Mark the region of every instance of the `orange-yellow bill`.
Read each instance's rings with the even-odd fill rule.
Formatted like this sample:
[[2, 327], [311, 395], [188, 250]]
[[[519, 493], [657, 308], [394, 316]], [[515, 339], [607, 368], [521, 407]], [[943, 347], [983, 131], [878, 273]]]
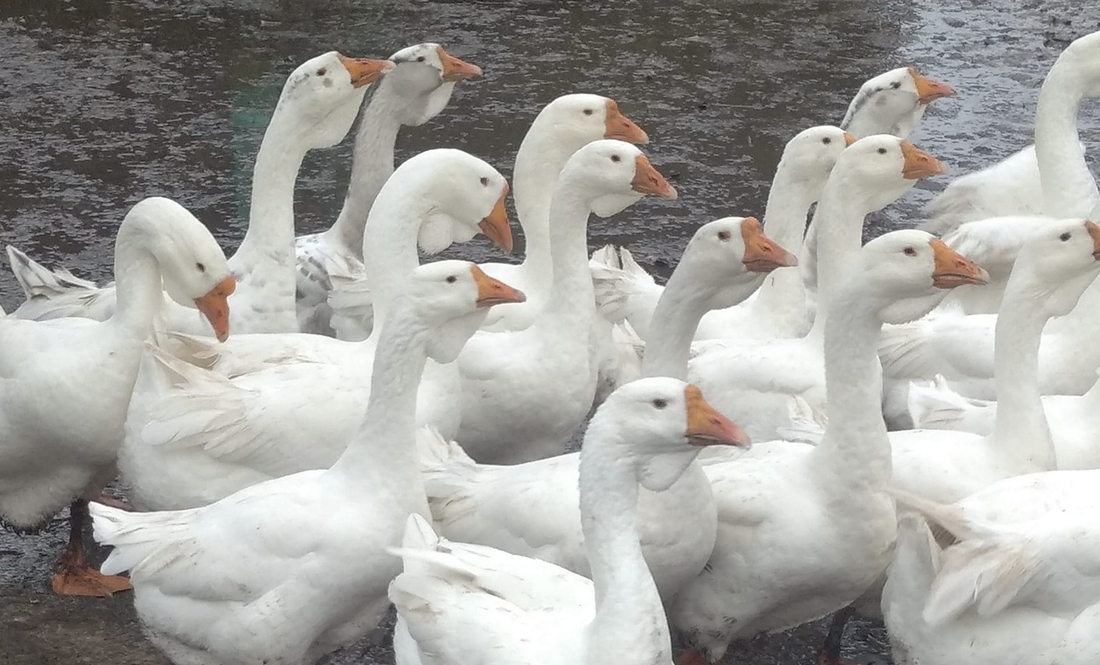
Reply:
[[688, 426], [685, 435], [691, 445], [699, 446], [714, 445], [729, 445], [747, 447], [751, 445], [748, 435], [737, 425], [721, 414], [705, 400], [699, 388], [689, 384], [685, 389], [685, 398], [687, 406]]
[[526, 300], [525, 293], [489, 276], [476, 265], [472, 263], [471, 270], [478, 289], [477, 307], [483, 308], [506, 303], [520, 303]]
[[223, 343], [228, 337], [230, 329], [228, 297], [235, 291], [236, 282], [234, 276], [228, 276], [206, 294], [194, 300], [195, 305], [211, 325], [218, 340]]

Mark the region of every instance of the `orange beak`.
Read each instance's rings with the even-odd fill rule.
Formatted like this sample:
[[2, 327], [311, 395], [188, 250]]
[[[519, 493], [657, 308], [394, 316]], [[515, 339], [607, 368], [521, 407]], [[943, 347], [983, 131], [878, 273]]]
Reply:
[[1086, 220], [1084, 224], [1088, 233], [1093, 240], [1093, 244], [1094, 248], [1093, 255], [1095, 259], [1100, 260], [1100, 226], [1090, 221]]
[[616, 139], [635, 144], [645, 144], [649, 142], [648, 135], [635, 123], [619, 111], [616, 102], [609, 98], [606, 103], [605, 114], [605, 139]]
[[526, 298], [523, 292], [489, 276], [485, 273], [475, 264], [471, 264], [471, 271], [478, 288], [477, 308], [485, 308], [501, 304], [525, 302]]
[[944, 83], [920, 75], [915, 68], [911, 67], [908, 70], [915, 83], [917, 90], [920, 104], [927, 104], [938, 99], [955, 95], [956, 91], [950, 86]]
[[910, 180], [915, 180], [947, 172], [946, 167], [940, 162], [929, 154], [917, 148], [907, 140], [902, 140], [901, 145], [901, 151], [904, 157], [903, 177]]
[[442, 77], [444, 82], [454, 82], [478, 77], [482, 76], [482, 68], [454, 57], [449, 54], [440, 46], [436, 50], [443, 66], [443, 73]]
[[853, 135], [845, 131], [844, 133], [845, 142], [846, 146], [850, 146], [857, 141], [857, 138]]
[[235, 290], [236, 283], [235, 278], [231, 275], [220, 282], [205, 295], [194, 300], [196, 307], [210, 323], [219, 342], [224, 342], [228, 338], [230, 325], [228, 298]]
[[738, 426], [728, 419], [707, 403], [698, 387], [690, 384], [685, 389], [685, 399], [687, 407], [688, 425], [685, 435], [691, 445], [697, 446], [718, 445], [730, 445], [744, 447], [749, 447], [751, 443], [746, 433]]
[[493, 243], [507, 252], [511, 251], [513, 247], [513, 240], [508, 217], [504, 202], [510, 188], [506, 181], [501, 195], [490, 214], [479, 223], [479, 228]]
[[395, 67], [394, 63], [388, 60], [358, 59], [350, 58], [338, 53], [337, 57], [350, 75], [353, 86], [357, 88], [370, 84]]
[[749, 272], [766, 273], [782, 267], [798, 266], [797, 258], [765, 235], [759, 221], [754, 217], [747, 217], [741, 224], [742, 235], [745, 248], [743, 262]]
[[929, 243], [933, 249], [935, 265], [933, 275], [933, 284], [936, 288], [949, 289], [964, 285], [982, 285], [988, 283], [990, 277], [986, 271], [953, 250], [940, 239], [934, 239]]
[[651, 194], [671, 200], [677, 198], [677, 192], [668, 182], [650, 163], [644, 155], [638, 155], [635, 160], [635, 173], [632, 183], [632, 189], [636, 192], [644, 194]]

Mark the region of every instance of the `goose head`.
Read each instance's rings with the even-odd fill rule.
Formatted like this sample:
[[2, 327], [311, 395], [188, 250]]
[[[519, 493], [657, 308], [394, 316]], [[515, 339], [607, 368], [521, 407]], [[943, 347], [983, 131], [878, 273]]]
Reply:
[[622, 211], [647, 194], [651, 194], [668, 199], [675, 199], [678, 193], [649, 162], [645, 155], [633, 145], [619, 140], [605, 139], [589, 143], [578, 150], [570, 157], [562, 171], [558, 185], [559, 189], [565, 187], [575, 190], [590, 206], [591, 211], [601, 217], [607, 217]]
[[807, 183], [810, 189], [819, 192], [827, 180], [841, 153], [857, 140], [853, 135], [835, 126], [824, 125], [810, 128], [799, 133], [786, 144], [778, 168], [789, 170], [798, 181]]
[[170, 199], [152, 196], [137, 203], [127, 214], [127, 220], [140, 220], [147, 231], [144, 238], [150, 252], [157, 261], [165, 290], [174, 301], [186, 307], [197, 309], [207, 319], [219, 341], [225, 341], [229, 333], [229, 311], [228, 298], [235, 289], [235, 283], [223, 251], [206, 227], [181, 205]]
[[484, 233], [492, 242], [506, 251], [512, 248], [512, 235], [504, 203], [510, 187], [502, 174], [481, 159], [457, 149], [432, 149], [418, 154], [401, 164], [383, 187], [379, 197], [387, 196], [392, 188], [405, 188], [408, 196], [427, 209], [418, 233], [418, 245], [424, 252], [431, 254], [438, 253], [456, 242], [466, 242], [479, 233]]
[[490, 307], [500, 304], [525, 302], [524, 293], [485, 274], [475, 263], [456, 260], [446, 260], [422, 265], [410, 273], [402, 295], [410, 300], [419, 318], [434, 330], [427, 347], [428, 355], [437, 362], [446, 363], [454, 361], [467, 341], [482, 324]]
[[908, 141], [884, 134], [861, 138], [842, 152], [830, 177], [830, 184], [835, 179], [848, 199], [858, 199], [867, 212], [878, 210], [895, 201], [906, 192], [920, 179], [946, 172], [946, 167], [932, 156], [916, 147]]
[[1070, 65], [1069, 70], [1077, 80], [1083, 95], [1087, 97], [1100, 97], [1100, 30], [1079, 38], [1070, 44], [1058, 58], [1058, 64], [1064, 63]]
[[914, 67], [902, 67], [881, 74], [866, 81], [851, 102], [841, 126], [859, 138], [878, 133], [897, 133], [904, 139], [921, 118], [929, 103], [938, 99], [955, 95], [954, 89], [947, 84], [922, 76]]
[[903, 323], [923, 316], [932, 310], [952, 288], [964, 285], [982, 285], [988, 282], [989, 277], [986, 271], [947, 246], [943, 241], [923, 231], [909, 229], [887, 233], [867, 243], [860, 251], [856, 264], [858, 279], [869, 296], [881, 303], [883, 320], [888, 323]]
[[1011, 281], [1025, 280], [1033, 296], [1028, 300], [1051, 316], [1064, 316], [1074, 308], [1083, 292], [1095, 279], [1100, 271], [1100, 228], [1093, 222], [1082, 219], [1051, 220], [1035, 231], [1023, 245], [1014, 264]]
[[708, 310], [725, 308], [738, 304], [747, 298], [760, 286], [767, 274], [779, 267], [797, 266], [797, 258], [765, 235], [759, 221], [753, 217], [728, 217], [713, 221], [700, 227], [693, 236], [684, 252], [676, 271], [687, 271], [690, 283], [697, 285], [700, 291], [708, 294], [706, 306]]
[[482, 70], [477, 66], [452, 56], [441, 45], [434, 43], [422, 43], [399, 50], [389, 58], [395, 65], [392, 71], [386, 75], [375, 94], [393, 93], [408, 102], [400, 106], [402, 124], [414, 126], [421, 125], [438, 115], [447, 105], [458, 82], [482, 76]]
[[307, 61], [294, 70], [288, 78], [281, 93], [272, 122], [283, 117], [291, 130], [302, 135], [311, 149], [327, 148], [339, 143], [348, 133], [358, 113], [367, 87], [393, 68], [394, 64], [387, 60], [352, 59], [336, 51], [330, 51]]
[[624, 385], [612, 393], [596, 412], [589, 427], [589, 435], [605, 437], [616, 444], [615, 458], [634, 466], [638, 482], [649, 491], [663, 491], [672, 485], [706, 445], [750, 446], [750, 440], [744, 431], [709, 404], [696, 386], [670, 377], [652, 377], [637, 380]]
[[560, 96], [545, 106], [533, 122], [529, 133], [545, 134], [571, 154], [588, 143], [601, 139], [614, 139], [636, 144], [648, 144], [648, 135], [636, 124], [619, 110], [615, 100], [594, 94], [577, 93]]

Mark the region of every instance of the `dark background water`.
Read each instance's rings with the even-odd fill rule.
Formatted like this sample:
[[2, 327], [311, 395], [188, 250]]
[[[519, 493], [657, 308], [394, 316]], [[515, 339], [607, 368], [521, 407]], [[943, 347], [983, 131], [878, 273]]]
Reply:
[[[761, 0], [569, 1], [225, 0], [0, 0], [0, 241], [18, 246], [48, 265], [65, 265], [83, 277], [110, 279], [114, 233], [126, 210], [142, 197], [165, 195], [179, 200], [209, 225], [229, 252], [244, 233], [253, 158], [286, 75], [301, 61], [332, 48], [354, 56], [384, 57], [413, 42], [434, 41], [485, 69], [484, 78], [460, 85], [449, 108], [430, 124], [401, 133], [398, 159], [431, 147], [463, 147], [508, 174], [522, 136], [541, 106], [562, 93], [593, 92], [610, 96], [652, 136], [647, 152], [658, 169], [671, 176], [681, 195], [676, 202], [643, 201], [623, 215], [591, 223], [589, 244], [627, 243], [644, 263], [666, 276], [697, 225], [730, 214], [762, 214], [769, 182], [785, 141], [807, 126], [839, 122], [861, 81], [890, 68], [909, 64], [958, 88], [958, 97], [936, 102], [912, 139], [961, 174], [1000, 158], [1029, 143], [1034, 103], [1044, 73], [1068, 41], [1100, 28], [1100, 5], [1072, 0]], [[129, 626], [128, 597], [104, 604], [52, 600], [38, 591], [61, 542], [53, 529], [33, 539], [0, 535], [0, 599], [50, 604], [35, 622], [82, 626], [107, 612], [88, 632], [119, 630], [137, 655], [147, 652]], [[336, 218], [349, 172], [350, 141], [332, 150], [310, 152], [298, 182], [296, 216], [300, 233], [324, 228]], [[739, 653], [738, 662], [807, 662], [820, 631], [816, 626], [795, 635], [758, 640]], [[920, 222], [919, 206], [950, 180], [942, 177], [918, 184], [900, 203], [872, 219], [868, 235]], [[1095, 161], [1100, 121], [1095, 105], [1086, 105], [1078, 124]], [[0, 303], [11, 310], [23, 299], [11, 273], [0, 269]], [[497, 256], [481, 239], [449, 253], [472, 258]], [[881, 651], [880, 635], [863, 625], [857, 651]], [[71, 661], [64, 649], [48, 657], [30, 648], [25, 663]], [[82, 662], [157, 662], [112, 655], [97, 660], [84, 644]], [[0, 657], [13, 642], [8, 635], [0, 613]]]

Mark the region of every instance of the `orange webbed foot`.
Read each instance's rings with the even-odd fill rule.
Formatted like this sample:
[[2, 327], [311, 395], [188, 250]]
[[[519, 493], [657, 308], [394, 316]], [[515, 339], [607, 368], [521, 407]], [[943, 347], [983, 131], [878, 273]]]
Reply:
[[51, 587], [54, 592], [60, 595], [91, 597], [109, 597], [118, 592], [132, 590], [132, 585], [126, 577], [105, 575], [86, 565], [82, 568], [71, 566], [64, 566], [53, 577], [51, 581]]

